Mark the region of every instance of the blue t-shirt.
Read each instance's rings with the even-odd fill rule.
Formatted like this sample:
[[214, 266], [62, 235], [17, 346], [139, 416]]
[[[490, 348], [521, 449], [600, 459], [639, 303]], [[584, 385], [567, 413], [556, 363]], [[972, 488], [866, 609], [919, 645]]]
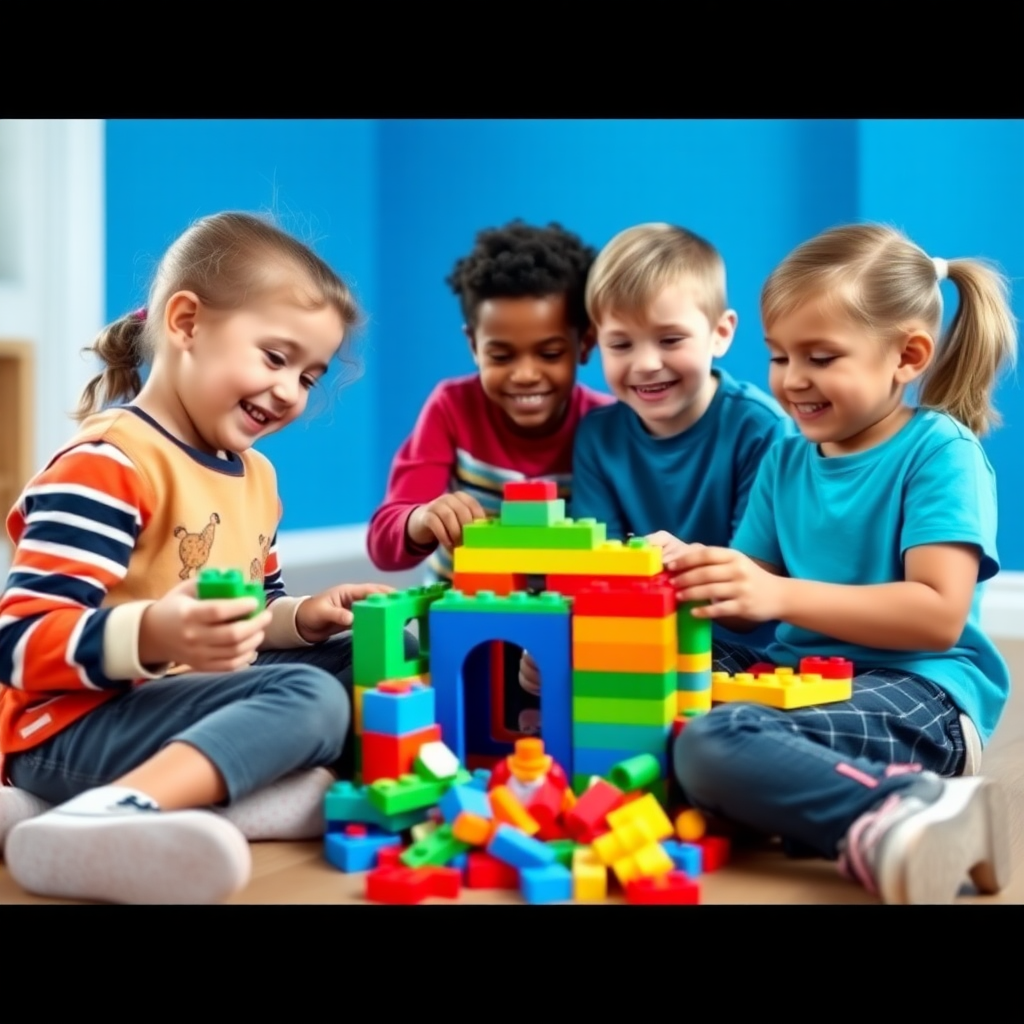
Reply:
[[[719, 385], [704, 415], [688, 429], [670, 438], [648, 434], [639, 416], [623, 402], [590, 411], [579, 423], [574, 444], [572, 517], [593, 518], [606, 524], [608, 538], [623, 540], [629, 535], [642, 536], [664, 529], [684, 542], [729, 547], [745, 508], [757, 470], [769, 447], [778, 439], [796, 431], [790, 419], [770, 396], [751, 384], [734, 380], [726, 371], [714, 369]], [[715, 624], [715, 637], [745, 644], [767, 644], [774, 638], [774, 625], [766, 623], [751, 633], [735, 634]]]
[[974, 722], [984, 743], [991, 737], [1009, 696], [1009, 671], [999, 652], [980, 627], [981, 584], [999, 572], [996, 548], [997, 506], [995, 474], [979, 441], [967, 428], [945, 413], [920, 408], [898, 433], [873, 449], [841, 457], [822, 457], [817, 446], [799, 436], [786, 439], [769, 452], [755, 481], [745, 516], [737, 532], [733, 547], [783, 570], [789, 577], [845, 585], [876, 585], [904, 580], [904, 552], [915, 546], [951, 543], [975, 544], [981, 553], [977, 587], [965, 629], [956, 644], [948, 651], [905, 651], [862, 647], [783, 623], [778, 627], [777, 638], [766, 653], [777, 664], [796, 666], [802, 656], [839, 656], [852, 660], [856, 671], [878, 666], [915, 673], [936, 682]]

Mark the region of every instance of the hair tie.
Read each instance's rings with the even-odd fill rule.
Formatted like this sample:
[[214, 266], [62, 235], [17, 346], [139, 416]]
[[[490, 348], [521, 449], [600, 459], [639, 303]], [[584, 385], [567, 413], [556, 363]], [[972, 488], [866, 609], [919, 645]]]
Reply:
[[147, 318], [147, 311], [145, 307], [142, 307], [130, 314], [131, 318], [138, 321], [145, 321]]
[[942, 258], [934, 257], [932, 260], [938, 281], [942, 281], [948, 278], [948, 261]]

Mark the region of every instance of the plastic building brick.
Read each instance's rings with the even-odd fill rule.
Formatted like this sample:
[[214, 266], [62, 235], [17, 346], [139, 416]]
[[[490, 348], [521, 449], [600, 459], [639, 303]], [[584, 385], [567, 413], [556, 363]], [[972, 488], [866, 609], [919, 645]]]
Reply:
[[582, 616], [578, 609], [578, 598], [574, 600], [573, 615], [573, 643], [584, 642], [598, 644], [637, 644], [674, 647], [676, 640], [676, 625], [675, 616], [632, 618], [605, 616]]
[[693, 843], [681, 842], [674, 840], [666, 840], [661, 844], [672, 860], [676, 868], [682, 871], [692, 879], [698, 877], [702, 873], [703, 849], [700, 845]]
[[469, 573], [463, 572], [454, 574], [452, 578], [452, 588], [468, 596], [481, 592], [488, 591], [503, 596], [516, 592], [524, 592], [528, 591], [527, 575], [518, 573]]
[[404, 832], [427, 818], [426, 811], [420, 808], [403, 814], [387, 815], [371, 803], [365, 790], [357, 787], [348, 781], [340, 781], [333, 784], [325, 795], [324, 815], [329, 831], [338, 831], [350, 823], [370, 824], [392, 833]]
[[728, 862], [731, 846], [729, 839], [722, 836], [706, 835], [695, 844], [701, 846], [702, 856], [702, 864], [704, 872], [713, 872]]
[[712, 653], [710, 648], [704, 652], [689, 654], [676, 654], [676, 669], [681, 673], [710, 673], [712, 666]]
[[575, 595], [575, 615], [582, 617], [612, 618], [671, 619], [673, 633], [677, 629], [675, 590], [658, 576], [634, 581], [612, 582], [594, 581]]
[[568, 615], [570, 611], [570, 604], [565, 597], [557, 593], [547, 592], [535, 595], [520, 591], [507, 595], [497, 595], [491, 592], [479, 591], [471, 597], [453, 589], [447, 593], [434, 604], [431, 612], [465, 612], [471, 614], [486, 612], [508, 614], [545, 614]]
[[452, 784], [461, 784], [469, 781], [470, 775], [464, 769], [452, 780], [433, 781], [423, 779], [414, 774], [406, 773], [396, 777], [379, 778], [366, 787], [369, 802], [380, 811], [388, 815], [395, 815], [432, 806], [438, 804]]
[[818, 675], [796, 675], [791, 671], [777, 670], [775, 675], [763, 675], [756, 678], [744, 672], [733, 676], [723, 673], [712, 673], [712, 702], [748, 701], [786, 710], [847, 700], [852, 697], [852, 679], [823, 679]]
[[570, 839], [566, 838], [547, 840], [547, 844], [555, 853], [556, 861], [564, 866], [571, 868], [575, 856], [578, 851], [584, 851], [590, 849]]
[[679, 607], [677, 613], [677, 649], [679, 654], [701, 654], [710, 651], [712, 646], [712, 620], [693, 617], [691, 613], [693, 608], [704, 602], [684, 602]]
[[609, 783], [600, 779], [581, 794], [573, 808], [563, 816], [563, 822], [569, 836], [583, 843], [590, 843], [595, 838], [608, 830], [607, 815], [622, 805], [624, 796], [623, 792]]
[[505, 483], [503, 487], [503, 498], [505, 502], [526, 501], [550, 501], [558, 498], [558, 489], [556, 481], [542, 480], [530, 480], [528, 481], [510, 481]]
[[[616, 588], [625, 585], [639, 585], [648, 584], [655, 578], [649, 565], [646, 571], [636, 573], [586, 572], [561, 572], [544, 574], [544, 588], [576, 599], [592, 591], [595, 586], [606, 585]], [[602, 614], [613, 614], [615, 610], [614, 605], [601, 605], [603, 609]], [[599, 611], [591, 606], [585, 614], [597, 615]]]
[[401, 847], [402, 841], [400, 836], [383, 833], [379, 834], [370, 834], [366, 826], [353, 824], [346, 826], [345, 831], [329, 833], [325, 836], [325, 854], [327, 860], [341, 871], [348, 873], [369, 871], [375, 866], [380, 849], [387, 847]]
[[626, 903], [643, 905], [658, 904], [698, 904], [700, 900], [700, 886], [680, 870], [672, 870], [666, 873], [653, 877], [643, 877], [630, 880], [625, 886]]
[[487, 848], [487, 852], [497, 859], [514, 866], [521, 870], [530, 867], [538, 867], [554, 863], [556, 859], [555, 852], [544, 843], [529, 836], [508, 824], [502, 823], [497, 828]]
[[[605, 777], [616, 764], [633, 756], [637, 753], [636, 749], [612, 748], [591, 748], [581, 747], [574, 750], [574, 786], [576, 774], [584, 776], [597, 775]], [[668, 772], [667, 746], [668, 736], [668, 728], [666, 733], [663, 752], [644, 751], [653, 754], [658, 759], [662, 778], [666, 777]]]
[[501, 549], [593, 550], [606, 541], [606, 526], [592, 519], [566, 519], [546, 526], [513, 526], [491, 520], [467, 524], [463, 529], [463, 544], [469, 548]]
[[578, 574], [643, 576], [656, 574], [661, 568], [661, 550], [640, 537], [624, 543], [617, 541], [607, 541], [592, 550], [578, 551], [531, 549], [502, 550], [459, 547], [454, 550], [454, 572], [486, 572], [490, 573], [523, 572], [530, 574]]
[[445, 824], [440, 826], [426, 838], [411, 845], [401, 856], [400, 861], [408, 867], [443, 866], [460, 854], [469, 851], [471, 846], [455, 837], [449, 825]]
[[508, 824], [528, 836], [532, 836], [538, 833], [540, 829], [540, 823], [536, 821], [511, 790], [505, 784], [490, 788], [489, 795], [494, 820], [497, 825]]
[[526, 903], [532, 905], [568, 901], [573, 898], [573, 876], [569, 869], [559, 863], [555, 862], [541, 866], [523, 868], [520, 873], [521, 892]]
[[546, 779], [526, 806], [527, 813], [538, 823], [537, 838], [543, 841], [557, 840], [567, 836], [560, 821], [563, 804], [563, 791]]
[[389, 866], [375, 869], [367, 875], [366, 898], [375, 902], [404, 905], [417, 904], [430, 897], [457, 898], [461, 887], [461, 874], [457, 869], [434, 868], [415, 869], [402, 866]]
[[438, 781], [454, 779], [460, 770], [461, 766], [457, 757], [443, 742], [435, 741], [422, 745], [414, 761], [414, 772], [424, 779]]
[[667, 672], [675, 667], [677, 656], [673, 644], [624, 644], [610, 645], [573, 641], [573, 668], [580, 671], [647, 672], [658, 674]]
[[519, 890], [519, 874], [518, 869], [495, 858], [483, 851], [473, 851], [468, 854], [465, 876], [465, 884], [467, 888], [480, 889], [496, 889]]
[[806, 657], [801, 660], [799, 670], [801, 675], [820, 675], [822, 679], [834, 680], [843, 679], [852, 679], [854, 674], [854, 667], [852, 661], [839, 657]]
[[513, 527], [538, 527], [551, 526], [566, 519], [566, 504], [564, 499], [555, 499], [547, 501], [507, 501], [502, 504], [500, 514], [501, 525]]
[[375, 867], [401, 867], [400, 856], [406, 847], [399, 845], [388, 846], [378, 849]]
[[572, 690], [574, 698], [631, 699], [654, 700], [674, 697], [677, 689], [677, 673], [672, 669], [660, 673], [589, 671], [574, 668], [572, 676]]
[[395, 736], [365, 731], [361, 737], [362, 767], [362, 778], [365, 785], [380, 779], [395, 779], [402, 775], [411, 773], [415, 760], [422, 746], [427, 743], [441, 741], [441, 729], [437, 724], [400, 736]]
[[671, 837], [673, 833], [673, 825], [653, 795], [647, 794], [640, 799], [611, 811], [607, 816], [608, 825], [614, 830], [620, 830], [632, 825], [642, 823], [646, 831], [657, 841]]
[[251, 618], [264, 610], [266, 605], [266, 596], [263, 582], [247, 582], [241, 571], [234, 569], [227, 570], [203, 569], [198, 573], [197, 588], [197, 595], [200, 600], [247, 598], [257, 599], [258, 607], [247, 617]]
[[466, 813], [480, 817], [490, 821], [493, 817], [493, 813], [488, 795], [478, 789], [467, 784], [451, 786], [439, 801], [439, 808], [446, 822], [453, 825], [460, 815]]
[[434, 693], [431, 688], [418, 684], [407, 683], [403, 686], [392, 683], [381, 683], [376, 689], [367, 689], [362, 700], [362, 724], [364, 733], [377, 733], [396, 737], [430, 728], [436, 722]]
[[610, 771], [610, 782], [620, 790], [626, 792], [644, 789], [660, 779], [660, 767], [655, 757], [642, 754], [615, 765]]
[[373, 594], [353, 605], [354, 665], [354, 684], [360, 686], [374, 686], [380, 681], [418, 674], [427, 671], [429, 656], [427, 631], [421, 630], [420, 655], [411, 659], [405, 658], [404, 637], [404, 624], [415, 619], [423, 625], [431, 604], [450, 588], [448, 582], [386, 594]]
[[712, 705], [714, 692], [712, 687], [699, 690], [685, 690], [681, 689], [677, 691], [677, 714], [682, 715], [693, 712], [706, 712], [710, 710]]
[[598, 723], [647, 726], [660, 725], [669, 726], [677, 714], [677, 698], [674, 690], [668, 697], [655, 699], [623, 699], [573, 696], [573, 715], [575, 723]]

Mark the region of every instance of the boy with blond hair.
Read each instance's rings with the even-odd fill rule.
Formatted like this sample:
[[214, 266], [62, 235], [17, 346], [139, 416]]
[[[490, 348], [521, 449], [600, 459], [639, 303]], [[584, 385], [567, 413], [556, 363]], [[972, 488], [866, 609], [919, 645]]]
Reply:
[[[713, 244], [684, 227], [650, 222], [621, 231], [600, 252], [589, 274], [584, 300], [595, 331], [606, 383], [618, 402], [592, 411], [576, 430], [573, 464], [573, 516], [606, 522], [609, 540], [642, 535], [661, 547], [666, 564], [690, 543], [728, 547], [742, 516], [760, 462], [774, 441], [793, 432], [792, 421], [768, 393], [713, 366], [730, 348], [737, 326], [737, 313], [727, 306], [725, 264]], [[533, 659], [522, 659], [519, 682], [529, 692], [539, 692], [539, 681]], [[774, 623], [764, 623], [756, 632], [766, 645], [774, 638]], [[741, 639], [715, 623], [716, 638]], [[741, 642], [752, 643], [750, 633]]]

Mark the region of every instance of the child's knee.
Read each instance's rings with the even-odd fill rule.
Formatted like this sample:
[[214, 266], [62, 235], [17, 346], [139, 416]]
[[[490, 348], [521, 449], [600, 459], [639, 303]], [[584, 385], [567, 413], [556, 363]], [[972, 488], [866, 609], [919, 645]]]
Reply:
[[301, 704], [300, 720], [295, 727], [303, 729], [305, 736], [316, 737], [329, 746], [336, 746], [339, 751], [346, 740], [352, 719], [352, 705], [348, 694], [337, 678], [325, 670], [312, 666], [296, 666], [295, 676], [290, 682], [290, 692], [294, 693]]
[[719, 773], [719, 768], [723, 758], [729, 757], [729, 747], [724, 717], [708, 713], [688, 720], [685, 726], [676, 738], [672, 748], [674, 772], [679, 783], [685, 792], [698, 799]]

